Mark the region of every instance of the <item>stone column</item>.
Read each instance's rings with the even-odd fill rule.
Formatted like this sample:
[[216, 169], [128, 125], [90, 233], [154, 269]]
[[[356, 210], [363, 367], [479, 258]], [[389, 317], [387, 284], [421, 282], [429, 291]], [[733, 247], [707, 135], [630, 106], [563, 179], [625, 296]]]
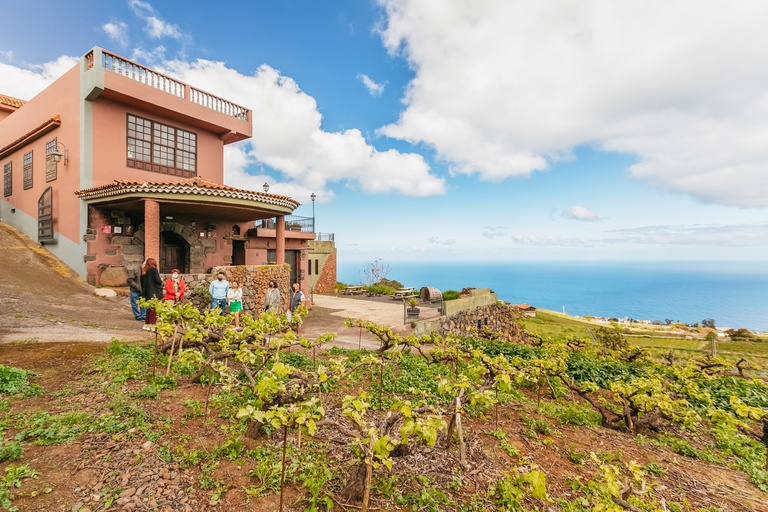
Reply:
[[276, 265], [283, 265], [285, 262], [285, 216], [276, 216]]
[[144, 259], [155, 258], [160, 266], [160, 217], [159, 204], [156, 200], [144, 199], [145, 208], [144, 221], [145, 226], [144, 255]]

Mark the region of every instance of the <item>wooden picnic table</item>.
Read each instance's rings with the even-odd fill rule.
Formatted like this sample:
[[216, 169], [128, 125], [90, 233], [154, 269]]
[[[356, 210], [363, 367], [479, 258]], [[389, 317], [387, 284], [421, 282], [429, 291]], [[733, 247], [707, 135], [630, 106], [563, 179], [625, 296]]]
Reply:
[[353, 294], [359, 293], [363, 293], [364, 291], [363, 286], [361, 285], [354, 285], [352, 286], [346, 286], [344, 290], [344, 294], [355, 295]]
[[416, 297], [415, 293], [415, 287], [406, 287], [398, 290], [394, 292], [393, 297], [392, 295], [393, 300], [401, 299], [406, 300], [404, 299], [412, 298]]

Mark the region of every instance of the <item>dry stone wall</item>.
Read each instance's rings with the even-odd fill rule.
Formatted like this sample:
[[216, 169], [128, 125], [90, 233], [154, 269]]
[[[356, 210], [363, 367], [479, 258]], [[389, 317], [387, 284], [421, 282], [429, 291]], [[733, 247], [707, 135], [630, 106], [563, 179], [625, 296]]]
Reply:
[[[281, 313], [286, 311], [288, 306], [290, 269], [289, 265], [267, 265], [265, 266], [236, 266], [214, 267], [211, 274], [188, 274], [182, 275], [186, 283], [187, 289], [186, 299], [192, 302], [195, 307], [202, 311], [210, 306], [207, 293], [209, 285], [213, 281], [220, 270], [225, 272], [226, 278], [230, 283], [235, 281], [243, 283], [243, 312], [257, 318], [263, 311], [264, 297], [270, 280], [275, 280], [280, 291], [281, 299]], [[164, 280], [169, 276], [163, 275]]]
[[495, 333], [501, 333], [495, 339], [513, 342], [519, 340], [521, 333], [521, 327], [516, 321], [510, 306], [493, 304], [464, 311], [450, 317], [446, 316], [430, 321], [417, 323], [416, 334], [427, 334], [431, 331], [444, 336], [450, 333], [461, 336], [471, 336], [478, 337], [484, 332], [485, 328]]
[[336, 253], [334, 252], [328, 255], [322, 267], [314, 288], [315, 293], [328, 293], [332, 292], [337, 281], [336, 264]]

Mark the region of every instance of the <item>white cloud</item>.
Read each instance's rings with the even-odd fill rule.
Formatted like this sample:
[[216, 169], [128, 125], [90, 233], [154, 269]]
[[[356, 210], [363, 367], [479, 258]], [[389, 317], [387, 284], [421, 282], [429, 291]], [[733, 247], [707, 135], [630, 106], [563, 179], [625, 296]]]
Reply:
[[67, 56], [62, 56], [54, 61], [26, 68], [0, 63], [0, 92], [12, 97], [24, 100], [29, 100], [48, 86], [79, 62], [78, 58]]
[[4, 51], [0, 50], [0, 58], [7, 62], [12, 62], [14, 59], [14, 53], [12, 50]]
[[599, 217], [592, 211], [584, 207], [580, 206], [574, 206], [565, 212], [565, 216], [569, 218], [574, 220], [585, 221], [600, 221]]
[[624, 245], [628, 246], [651, 245], [662, 247], [687, 246], [712, 247], [761, 247], [768, 238], [768, 224], [701, 225], [685, 226], [645, 226], [607, 231], [605, 237], [585, 238], [570, 238], [516, 234], [512, 236], [512, 241], [518, 244], [538, 246], [549, 246], [582, 247]]
[[126, 47], [128, 43], [128, 25], [125, 23], [114, 19], [106, 24], [102, 25], [102, 30], [108, 35], [110, 39], [118, 44], [122, 47]]
[[168, 23], [159, 18], [157, 11], [152, 7], [150, 3], [139, 0], [130, 0], [129, 5], [136, 15], [145, 22], [144, 31], [151, 37], [157, 38], [168, 37], [180, 40], [186, 38], [177, 25]]
[[361, 81], [365, 86], [368, 90], [371, 96], [381, 96], [388, 81], [380, 84], [374, 81], [365, 74], [357, 73], [357, 79]]
[[253, 110], [253, 139], [246, 144], [249, 164], [265, 164], [282, 173], [285, 179], [276, 190], [317, 193], [319, 197], [333, 197], [327, 188], [331, 183], [342, 183], [366, 193], [385, 193], [396, 192], [412, 196], [425, 196], [444, 193], [447, 188], [445, 180], [432, 174], [429, 166], [421, 155], [390, 150], [381, 152], [367, 143], [359, 130], [352, 129], [341, 132], [327, 132], [321, 129], [321, 115], [314, 99], [302, 91], [295, 81], [266, 65], [262, 65], [253, 76], [243, 75], [219, 62], [200, 60], [192, 62], [171, 61], [161, 70], [191, 84]]
[[702, 201], [741, 206], [768, 206], [768, 116], [768, 67], [754, 65], [763, 60], [768, 35], [763, 22], [768, 16], [768, 3], [756, 0], [735, 3], [721, 0], [711, 2], [654, 0], [634, 2], [548, 0], [534, 3], [503, 0], [463, 1], [379, 0], [387, 13], [381, 37], [389, 53], [406, 57], [415, 74], [404, 99], [405, 108], [397, 122], [380, 129], [381, 134], [433, 147], [439, 156], [452, 163], [452, 172], [479, 175], [480, 179], [497, 181], [545, 169], [553, 161], [570, 157], [573, 147], [584, 145], [637, 155], [640, 161], [630, 169], [632, 175], [654, 186], [692, 195]]
[[705, 225], [683, 226], [647, 226], [609, 231], [608, 234], [615, 233], [616, 235], [607, 237], [602, 241], [613, 244], [620, 243], [648, 244], [664, 246], [675, 245], [698, 246], [710, 247], [715, 246], [762, 246], [768, 238], [768, 224], [734, 224], [732, 225]]
[[428, 243], [431, 244], [449, 245], [454, 245], [456, 244], [456, 240], [452, 238], [447, 239], [443, 240], [436, 236], [428, 238]]
[[518, 244], [536, 246], [556, 246], [579, 247], [590, 247], [595, 245], [595, 241], [584, 238], [568, 238], [548, 236], [540, 236], [516, 234], [511, 236], [512, 241]]
[[162, 44], [148, 51], [140, 47], [134, 48], [132, 53], [131, 60], [144, 63], [149, 66], [155, 66], [160, 65], [165, 60], [166, 48]]

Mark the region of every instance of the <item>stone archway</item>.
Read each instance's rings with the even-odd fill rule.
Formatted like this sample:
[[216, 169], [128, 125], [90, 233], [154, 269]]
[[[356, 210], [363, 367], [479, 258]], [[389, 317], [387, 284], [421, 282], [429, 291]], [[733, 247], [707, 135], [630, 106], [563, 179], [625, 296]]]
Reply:
[[[205, 254], [215, 252], [215, 243], [206, 244], [197, 238], [195, 230], [191, 227], [185, 226], [175, 222], [162, 222], [160, 225], [160, 232], [173, 232], [186, 242], [189, 246], [189, 252], [188, 273], [205, 273]], [[141, 241], [143, 246], [145, 232], [145, 225], [141, 224], [133, 237]]]

